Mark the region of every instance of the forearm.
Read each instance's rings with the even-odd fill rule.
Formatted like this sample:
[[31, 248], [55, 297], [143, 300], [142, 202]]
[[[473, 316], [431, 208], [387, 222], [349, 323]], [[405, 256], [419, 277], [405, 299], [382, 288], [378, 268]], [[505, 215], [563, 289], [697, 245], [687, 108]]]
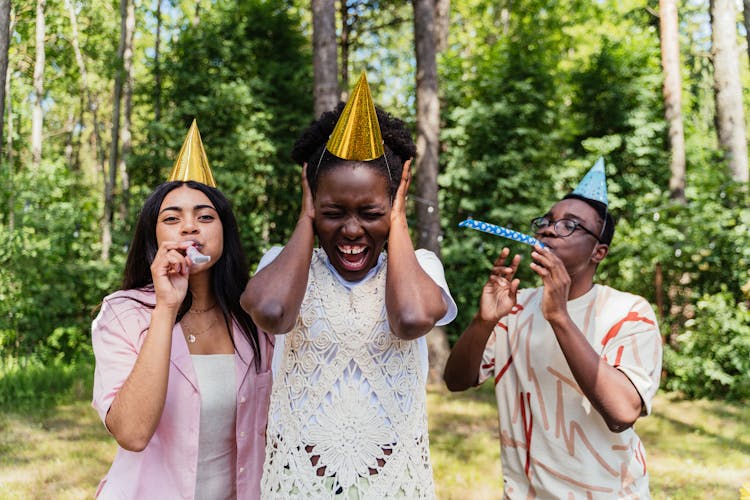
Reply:
[[314, 240], [312, 221], [305, 219], [300, 219], [290, 239], [276, 259], [250, 279], [240, 299], [241, 305], [251, 316], [256, 324], [265, 331], [276, 334], [288, 332], [294, 325], [305, 293], [312, 255]]
[[455, 344], [451, 351], [445, 367], [444, 378], [448, 389], [452, 391], [463, 391], [478, 384], [479, 370], [484, 350], [495, 325], [495, 322], [483, 320], [477, 314]]
[[121, 447], [130, 451], [140, 451], [147, 446], [160, 421], [166, 398], [173, 328], [177, 312], [157, 307], [153, 311], [148, 333], [131, 372], [115, 397], [106, 417], [106, 425]]
[[611, 431], [620, 432], [632, 426], [641, 413], [641, 399], [637, 391], [626, 375], [603, 360], [569, 317], [551, 323], [559, 344], [577, 383], [594, 408], [600, 413]]
[[405, 221], [402, 223], [392, 224], [388, 242], [388, 261], [386, 283], [386, 306], [389, 322], [395, 335], [408, 340], [423, 336], [433, 328], [436, 322], [445, 315], [447, 308], [441, 289], [422, 268], [417, 260]]

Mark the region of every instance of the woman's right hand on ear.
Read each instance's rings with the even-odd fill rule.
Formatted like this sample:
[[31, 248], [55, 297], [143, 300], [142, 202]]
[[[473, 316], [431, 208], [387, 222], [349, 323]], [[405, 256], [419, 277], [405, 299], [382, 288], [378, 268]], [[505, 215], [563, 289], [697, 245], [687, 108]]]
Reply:
[[193, 242], [175, 242], [167, 241], [161, 243], [159, 248], [150, 268], [155, 291], [157, 304], [162, 305], [171, 309], [178, 310], [187, 293], [190, 264], [185, 254], [186, 247], [192, 246]]
[[302, 185], [302, 200], [300, 216], [300, 220], [308, 217], [311, 222], [314, 220], [315, 214], [314, 201], [308, 181], [306, 172], [308, 164], [304, 162], [302, 169], [301, 183]]

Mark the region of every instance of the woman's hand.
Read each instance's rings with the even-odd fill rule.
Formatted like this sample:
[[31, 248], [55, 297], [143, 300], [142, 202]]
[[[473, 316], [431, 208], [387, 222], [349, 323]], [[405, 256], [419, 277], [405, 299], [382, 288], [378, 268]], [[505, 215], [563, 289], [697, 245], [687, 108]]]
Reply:
[[176, 310], [180, 307], [187, 293], [190, 268], [190, 263], [185, 254], [186, 248], [194, 244], [190, 241], [180, 242], [166, 241], [161, 244], [151, 265], [151, 271], [156, 297], [157, 304]]
[[506, 260], [511, 251], [505, 247], [494, 263], [489, 278], [482, 290], [478, 315], [482, 321], [495, 323], [511, 312], [516, 303], [518, 289], [520, 281], [514, 278], [521, 259], [520, 255], [515, 255], [511, 261], [510, 265], [506, 265]]
[[391, 208], [391, 224], [397, 221], [406, 221], [406, 199], [411, 179], [411, 173], [410, 169], [411, 165], [411, 158], [404, 163], [400, 183]]
[[302, 169], [301, 183], [302, 185], [302, 199], [300, 216], [300, 220], [307, 218], [311, 221], [313, 221], [315, 216], [314, 200], [309, 185], [306, 172], [308, 164], [304, 162]]

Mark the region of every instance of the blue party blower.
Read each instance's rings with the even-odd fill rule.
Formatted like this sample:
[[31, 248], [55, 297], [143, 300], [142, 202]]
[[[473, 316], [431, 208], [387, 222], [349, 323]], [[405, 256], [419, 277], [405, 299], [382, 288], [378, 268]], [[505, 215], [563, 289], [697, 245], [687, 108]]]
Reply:
[[506, 228], [478, 220], [472, 219], [467, 219], [459, 223], [459, 227], [466, 227], [498, 236], [522, 243], [532, 246], [537, 245], [544, 247], [545, 245], [534, 237]]

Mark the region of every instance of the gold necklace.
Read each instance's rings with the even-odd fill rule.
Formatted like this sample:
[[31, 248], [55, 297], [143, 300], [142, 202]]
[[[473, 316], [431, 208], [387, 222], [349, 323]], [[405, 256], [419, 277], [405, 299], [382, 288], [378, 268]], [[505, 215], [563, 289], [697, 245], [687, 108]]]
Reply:
[[215, 326], [218, 321], [218, 316], [215, 316], [214, 319], [207, 327], [200, 331], [196, 331], [191, 328], [185, 320], [188, 318], [184, 317], [181, 322], [183, 329], [187, 334], [186, 338], [189, 343], [194, 343], [198, 340], [198, 336], [208, 331]]
[[191, 307], [189, 310], [190, 313], [198, 314], [202, 314], [212, 310], [216, 307], [217, 303], [214, 303], [213, 305], [208, 308], [204, 309], [196, 309]]

